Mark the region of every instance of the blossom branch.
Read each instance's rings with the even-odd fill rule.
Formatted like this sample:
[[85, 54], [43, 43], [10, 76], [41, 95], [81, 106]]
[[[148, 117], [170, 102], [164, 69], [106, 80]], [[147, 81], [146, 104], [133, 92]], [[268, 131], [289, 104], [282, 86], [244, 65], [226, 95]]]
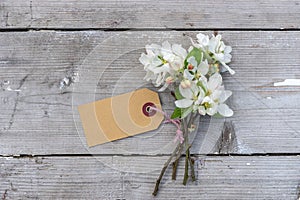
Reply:
[[227, 64], [231, 62], [231, 54], [232, 48], [224, 43], [220, 34], [210, 36], [199, 33], [195, 42], [191, 39], [192, 45], [188, 50], [184, 49], [181, 44], [171, 44], [166, 41], [160, 45], [156, 44], [146, 45], [146, 54], [143, 52], [139, 60], [144, 66], [146, 73], [145, 80], [150, 81], [157, 87], [161, 87], [158, 91], [163, 91], [170, 86], [174, 86], [174, 92], [170, 92], [175, 98], [175, 102], [176, 107], [170, 118], [164, 111], [154, 108], [150, 108], [165, 115], [166, 118], [165, 123], [173, 123], [177, 128], [175, 140], [180, 141], [168, 160], [164, 165], [157, 180], [153, 195], [157, 195], [160, 182], [167, 168], [174, 157], [172, 175], [172, 180], [175, 180], [178, 166], [183, 150], [185, 150], [185, 169], [183, 183], [185, 186], [189, 177], [189, 166], [190, 168], [190, 176], [192, 181], [196, 181], [194, 165], [194, 161], [191, 157], [189, 139], [189, 132], [192, 128], [192, 124], [197, 114], [204, 116], [205, 115], [213, 116], [218, 115], [229, 117], [233, 115], [233, 111], [226, 105], [225, 101], [232, 95], [231, 91], [225, 89], [222, 77], [220, 73], [226, 71], [233, 75], [235, 72]]

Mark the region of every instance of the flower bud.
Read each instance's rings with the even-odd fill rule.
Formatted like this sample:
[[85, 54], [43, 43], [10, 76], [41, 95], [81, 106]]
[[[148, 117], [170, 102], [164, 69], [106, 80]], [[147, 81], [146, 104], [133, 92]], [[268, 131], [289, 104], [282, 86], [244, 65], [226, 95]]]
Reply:
[[194, 66], [191, 64], [190, 64], [187, 66], [188, 70], [193, 70]]
[[188, 128], [189, 132], [193, 132], [196, 128], [197, 127], [193, 124], [190, 124], [192, 125]]
[[167, 84], [170, 84], [174, 82], [174, 78], [170, 76], [168, 77], [167, 77], [165, 81], [166, 81]]
[[187, 89], [185, 88], [190, 88], [191, 87], [191, 83], [190, 80], [183, 80], [181, 83], [182, 88]]

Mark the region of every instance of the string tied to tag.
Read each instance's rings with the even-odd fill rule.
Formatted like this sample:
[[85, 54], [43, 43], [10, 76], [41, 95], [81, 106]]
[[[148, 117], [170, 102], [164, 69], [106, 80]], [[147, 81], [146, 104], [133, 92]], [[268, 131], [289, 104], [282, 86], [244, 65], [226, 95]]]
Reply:
[[182, 144], [184, 140], [183, 133], [181, 129], [181, 120], [179, 119], [171, 119], [168, 114], [160, 109], [159, 109], [154, 106], [149, 106], [149, 111], [153, 110], [162, 114], [165, 116], [165, 121], [162, 123], [171, 123], [177, 127], [176, 134], [174, 141], [174, 142], [178, 141]]

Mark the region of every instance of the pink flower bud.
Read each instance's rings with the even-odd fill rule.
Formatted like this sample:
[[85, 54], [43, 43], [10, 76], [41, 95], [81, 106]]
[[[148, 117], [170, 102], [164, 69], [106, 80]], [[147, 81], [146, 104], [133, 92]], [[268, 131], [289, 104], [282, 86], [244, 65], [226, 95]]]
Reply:
[[174, 78], [170, 76], [166, 78], [166, 83], [169, 84], [173, 83], [174, 82]]
[[187, 66], [188, 70], [193, 70], [194, 66], [191, 64], [190, 64]]
[[181, 83], [182, 88], [187, 89], [185, 88], [190, 88], [191, 86], [191, 82], [188, 80], [183, 80]]

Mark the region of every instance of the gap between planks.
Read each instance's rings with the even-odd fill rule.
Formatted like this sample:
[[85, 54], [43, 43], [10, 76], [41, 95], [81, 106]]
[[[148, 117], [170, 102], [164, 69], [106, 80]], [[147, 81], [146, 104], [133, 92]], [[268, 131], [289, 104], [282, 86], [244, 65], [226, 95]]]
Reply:
[[[146, 155], [140, 154], [132, 154], [128, 155], [124, 154], [39, 154], [35, 155], [25, 154], [21, 154], [19, 155], [0, 155], [0, 157], [4, 158], [26, 158], [47, 157], [109, 157], [113, 156], [130, 157], [157, 157], [168, 156], [171, 154], [164, 154], [150, 155], [144, 154]], [[237, 156], [242, 157], [249, 157], [253, 156], [258, 157], [256, 156], [275, 157], [296, 156], [300, 156], [300, 152], [298, 153], [262, 153], [242, 154], [237, 153], [219, 154], [191, 154], [192, 156], [199, 157], [205, 156], [210, 157], [233, 157]], [[182, 157], [185, 157], [183, 153]]]
[[23, 32], [44, 31], [63, 31], [67, 32], [82, 31], [100, 31], [113, 32], [134, 31], [143, 31], [147, 32], [152, 31], [262, 31], [266, 32], [270, 31], [274, 32], [281, 31], [279, 32], [290, 31], [300, 31], [300, 28], [221, 28], [215, 27], [217, 28], [0, 28], [0, 32]]

